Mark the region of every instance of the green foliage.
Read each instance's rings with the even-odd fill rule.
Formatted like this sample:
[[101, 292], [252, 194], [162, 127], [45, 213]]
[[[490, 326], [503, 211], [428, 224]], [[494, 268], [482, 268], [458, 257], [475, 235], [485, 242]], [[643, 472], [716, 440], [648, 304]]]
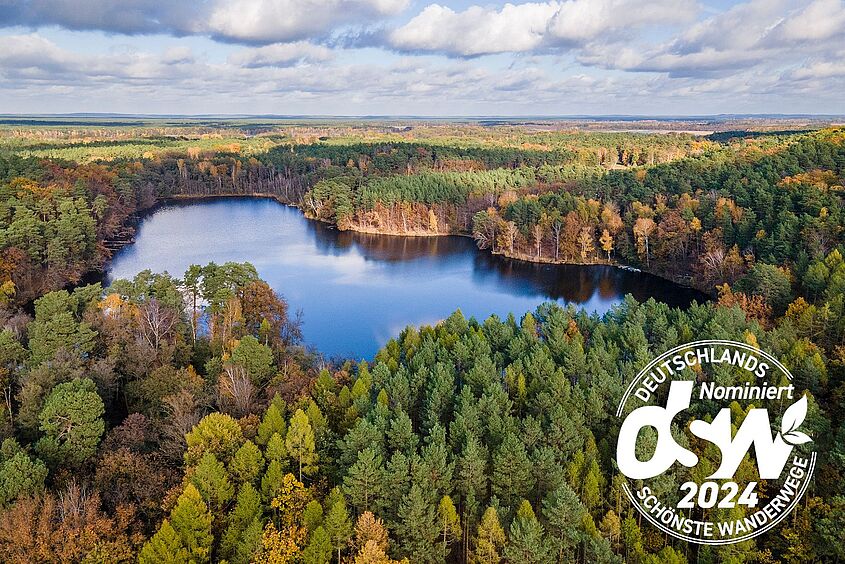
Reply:
[[399, 508], [400, 523], [397, 528], [397, 535], [402, 552], [413, 562], [436, 562], [440, 560], [437, 554], [443, 554], [436, 547], [439, 532], [437, 512], [434, 506], [430, 503], [421, 486], [415, 483], [403, 499]]
[[223, 464], [219, 462], [213, 453], [207, 451], [202, 457], [196, 467], [190, 479], [191, 483], [197, 488], [206, 504], [211, 508], [212, 512], [219, 512], [229, 501], [234, 495], [234, 487]]
[[[35, 319], [29, 326], [29, 347], [33, 364], [37, 364], [51, 359], [59, 349], [84, 357], [93, 350], [96, 333], [88, 323], [81, 321], [82, 312], [86, 304], [79, 302], [77, 291], [70, 295], [65, 289], [47, 294], [35, 301]], [[93, 288], [99, 289], [99, 285]]]
[[341, 551], [347, 544], [352, 536], [353, 529], [353, 525], [346, 506], [345, 498], [336, 490], [327, 502], [327, 507], [322, 525], [330, 540], [331, 545], [337, 552], [339, 561]]
[[193, 561], [191, 555], [188, 550], [183, 544], [179, 534], [174, 529], [166, 518], [159, 529], [147, 543], [145, 544], [140, 552], [138, 560], [140, 564], [187, 564]]
[[22, 451], [18, 451], [13, 455], [5, 459], [0, 466], [0, 506], [6, 506], [18, 498], [38, 494], [43, 490], [48, 471], [43, 462], [36, 458], [32, 458]]
[[331, 560], [333, 548], [332, 540], [330, 536], [322, 526], [317, 526], [311, 534], [307, 545], [302, 555], [303, 564], [326, 564]]
[[[61, 545], [62, 560], [132, 560], [143, 533], [157, 531], [140, 549], [140, 562], [251, 562], [285, 553], [305, 562], [390, 561], [387, 555], [423, 562], [685, 562], [686, 546], [638, 524], [626, 505], [612, 462], [616, 432], [609, 412], [639, 368], [658, 352], [697, 338], [739, 339], [773, 353], [792, 369], [797, 390], [813, 392], [806, 424], [821, 453], [814, 488], [784, 527], [741, 545], [698, 551], [700, 561], [841, 561], [845, 462], [841, 421], [845, 327], [842, 182], [845, 162], [841, 131], [728, 140], [725, 145], [684, 135], [583, 134], [530, 131], [517, 127], [454, 129], [421, 125], [406, 133], [365, 130], [369, 136], [293, 144], [288, 136], [250, 135], [249, 147], [284, 145], [251, 161], [232, 148], [224, 153], [163, 154], [163, 147], [217, 146], [194, 137], [72, 144], [48, 137], [37, 147], [24, 140], [0, 140], [30, 152], [61, 151], [84, 158], [146, 147], [159, 158], [92, 166], [0, 156], [0, 301], [6, 309], [35, 298], [32, 322], [9, 312], [0, 331], [0, 381], [7, 393], [2, 434], [27, 442], [6, 441], [0, 449], [0, 498], [4, 521], [22, 532], [52, 530], [38, 546]], [[467, 319], [459, 311], [432, 327], [410, 328], [389, 341], [370, 363], [323, 364], [295, 346], [296, 330], [286, 320], [286, 306], [247, 264], [192, 266], [182, 280], [148, 271], [103, 291], [99, 285], [56, 291], [105, 259], [106, 242], [118, 236], [127, 216], [168, 195], [245, 193], [262, 190], [340, 228], [471, 233], [491, 251], [534, 260], [627, 262], [710, 289], [717, 283], [730, 283], [720, 301], [683, 310], [628, 299], [601, 317], [550, 303], [522, 317]], [[256, 393], [235, 409], [224, 401], [220, 375], [234, 366], [244, 369]], [[149, 347], [139, 313], [158, 306], [174, 322], [161, 346]], [[54, 502], [80, 506], [88, 529], [78, 534], [74, 519], [42, 519]], [[381, 532], [352, 541], [352, 521], [363, 511]], [[0, 538], [0, 560], [21, 560], [11, 543]], [[75, 497], [70, 482], [76, 477], [98, 495]], [[695, 417], [714, 417], [713, 405], [696, 405]], [[685, 481], [684, 469], [671, 470], [666, 483]], [[93, 544], [71, 553], [76, 538]], [[115, 425], [102, 442], [106, 419]]]
[[261, 446], [266, 446], [273, 435], [275, 433], [282, 437], [286, 435], [286, 424], [282, 412], [275, 403], [271, 403], [265, 413], [261, 422], [258, 427], [256, 443]]
[[57, 385], [48, 396], [39, 416], [40, 428], [44, 435], [35, 446], [45, 459], [56, 465], [60, 464], [79, 465], [94, 455], [105, 427], [102, 417], [105, 411], [103, 402], [97, 392], [93, 381], [86, 379], [78, 379]]
[[198, 562], [209, 562], [213, 538], [211, 527], [212, 521], [212, 516], [198, 491], [192, 484], [188, 484], [179, 498], [170, 516], [171, 523], [181, 542], [181, 546], [185, 548], [192, 559]]
[[544, 531], [542, 526], [537, 519], [529, 502], [524, 500], [518, 509], [516, 517], [509, 528], [508, 543], [504, 551], [504, 555], [507, 560], [513, 562], [536, 563], [553, 562], [554, 560], [549, 553], [549, 548], [543, 538]]
[[220, 555], [233, 563], [245, 563], [250, 562], [255, 551], [260, 543], [260, 536], [263, 529], [261, 496], [251, 484], [245, 483], [239, 490], [234, 508], [228, 517], [226, 527], [220, 542]]
[[288, 453], [298, 466], [299, 478], [301, 480], [304, 473], [308, 475], [313, 475], [318, 469], [317, 462], [319, 457], [315, 449], [314, 433], [307, 415], [299, 408], [291, 418], [290, 425], [285, 440], [285, 446]]
[[229, 471], [236, 482], [244, 484], [247, 483], [254, 484], [262, 473], [264, 468], [264, 458], [259, 448], [251, 441], [247, 440], [238, 450], [235, 454], [229, 466]]
[[264, 385], [273, 373], [273, 354], [270, 348], [262, 344], [253, 335], [245, 335], [238, 343], [232, 352], [231, 358], [233, 362], [244, 367], [253, 383], [260, 387]]
[[352, 505], [359, 511], [366, 511], [377, 505], [381, 496], [384, 477], [382, 459], [374, 448], [370, 447], [361, 451], [355, 464], [349, 469], [344, 478], [343, 485], [343, 490], [349, 497]]
[[185, 463], [189, 466], [195, 465], [207, 453], [214, 454], [217, 459], [225, 464], [229, 462], [243, 444], [244, 440], [242, 429], [236, 420], [229, 416], [221, 413], [211, 413], [202, 419], [185, 437], [187, 448], [185, 455]]

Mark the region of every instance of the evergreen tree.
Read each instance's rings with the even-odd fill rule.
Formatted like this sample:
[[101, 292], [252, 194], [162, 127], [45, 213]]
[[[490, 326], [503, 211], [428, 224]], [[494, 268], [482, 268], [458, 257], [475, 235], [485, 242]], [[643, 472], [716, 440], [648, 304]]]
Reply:
[[529, 495], [533, 487], [532, 467], [524, 446], [517, 436], [513, 433], [508, 433], [493, 458], [492, 492], [507, 506], [515, 505], [516, 501]]
[[441, 552], [436, 548], [439, 530], [436, 511], [419, 485], [414, 483], [409, 493], [403, 500], [399, 511], [400, 521], [397, 531], [400, 550], [412, 561], [426, 563], [440, 561], [437, 555]]
[[390, 423], [390, 427], [387, 433], [388, 445], [391, 449], [401, 452], [407, 455], [415, 451], [419, 439], [413, 430], [413, 426], [410, 418], [404, 410], [399, 410], [394, 416]]
[[338, 562], [341, 562], [341, 552], [347, 545], [352, 536], [353, 526], [346, 507], [345, 497], [336, 490], [331, 499], [332, 503], [327, 509], [323, 523], [323, 527], [330, 538], [332, 547], [337, 551]]
[[273, 354], [271, 348], [261, 343], [253, 335], [245, 335], [238, 343], [232, 351], [231, 357], [232, 361], [244, 367], [253, 383], [260, 388], [265, 384], [273, 372]]
[[250, 483], [254, 484], [262, 473], [264, 466], [264, 459], [260, 450], [252, 441], [247, 440], [236, 452], [229, 466], [229, 471], [233, 479], [239, 484]]
[[96, 386], [92, 380], [85, 378], [59, 384], [55, 387], [47, 398], [39, 416], [40, 428], [46, 435], [37, 443], [37, 449], [48, 460], [58, 464], [65, 462], [72, 465], [80, 464], [92, 456], [95, 452], [106, 425], [102, 419], [105, 408], [102, 400], [96, 391]]
[[543, 537], [543, 528], [537, 519], [530, 504], [527, 500], [523, 500], [509, 529], [508, 543], [504, 551], [505, 558], [511, 562], [517, 562], [529, 564], [555, 562]]
[[445, 435], [445, 430], [438, 423], [431, 431], [428, 437], [428, 443], [422, 450], [423, 463], [414, 477], [421, 483], [427, 484], [434, 503], [437, 503], [438, 495], [449, 495], [452, 491], [452, 477], [455, 463], [450, 462], [447, 450]]
[[[31, 353], [32, 363], [36, 365], [53, 358], [57, 351], [62, 350], [83, 357], [93, 350], [97, 334], [91, 327], [89, 323], [80, 321], [80, 313], [86, 304], [79, 304], [79, 296], [70, 294], [65, 290], [47, 293], [35, 301], [35, 318], [28, 328], [29, 343], [28, 347]], [[99, 285], [95, 285], [100, 290]]]
[[322, 524], [323, 518], [323, 509], [321, 504], [317, 500], [312, 500], [307, 504], [303, 513], [303, 523], [308, 530], [313, 533], [316, 528]]
[[139, 564], [187, 564], [193, 561], [190, 553], [184, 546], [180, 537], [171, 525], [169, 520], [165, 519], [159, 529], [148, 542], [144, 545], [139, 554], [138, 559]]
[[572, 558], [578, 545], [582, 538], [581, 522], [586, 511], [577, 496], [568, 485], [564, 484], [548, 495], [543, 501], [542, 512], [547, 524], [550, 543], [556, 554], [557, 561], [565, 561]]
[[219, 515], [224, 507], [234, 495], [234, 488], [224, 467], [211, 452], [206, 452], [195, 469], [190, 481], [198, 490], [213, 513]]
[[38, 494], [44, 489], [44, 485], [48, 472], [43, 462], [36, 458], [32, 458], [22, 451], [18, 451], [0, 465], [0, 507], [6, 506], [18, 498]]
[[343, 480], [343, 490], [348, 496], [353, 507], [359, 510], [366, 511], [378, 505], [382, 492], [384, 477], [384, 471], [382, 467], [382, 459], [375, 449], [367, 448], [360, 452], [358, 459], [348, 470]]
[[200, 563], [209, 562], [213, 539], [211, 528], [212, 517], [199, 492], [194, 485], [189, 483], [178, 499], [176, 505], [171, 513], [171, 524], [191, 558]]
[[331, 561], [333, 550], [333, 546], [330, 536], [322, 526], [317, 526], [312, 533], [308, 543], [302, 555], [303, 564], [325, 564]]
[[316, 452], [314, 433], [308, 418], [304, 411], [298, 408], [291, 420], [289, 429], [285, 440], [285, 444], [288, 454], [298, 463], [299, 480], [302, 481], [303, 472], [309, 475], [313, 475], [317, 470], [318, 455]]

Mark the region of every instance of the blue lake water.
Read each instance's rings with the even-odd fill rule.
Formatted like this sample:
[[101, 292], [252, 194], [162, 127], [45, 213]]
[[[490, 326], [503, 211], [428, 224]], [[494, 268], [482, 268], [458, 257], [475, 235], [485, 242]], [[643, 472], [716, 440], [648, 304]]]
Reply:
[[587, 266], [533, 264], [501, 258], [477, 249], [471, 239], [463, 237], [418, 238], [341, 232], [320, 223], [305, 219], [300, 211], [268, 199], [213, 199], [208, 201], [164, 205], [140, 221], [135, 242], [116, 253], [106, 270], [106, 280], [130, 277], [145, 269], [181, 277], [189, 265], [232, 261], [253, 263], [262, 277], [289, 302], [292, 310], [302, 310], [304, 341], [327, 355], [370, 359], [385, 342], [410, 324], [433, 324], [460, 308], [464, 314], [481, 320], [494, 313], [502, 317], [512, 312], [518, 317], [547, 300], [576, 304], [590, 311], [605, 312], [629, 293], [641, 301], [651, 297], [682, 307], [703, 295], [654, 276], [601, 265]]

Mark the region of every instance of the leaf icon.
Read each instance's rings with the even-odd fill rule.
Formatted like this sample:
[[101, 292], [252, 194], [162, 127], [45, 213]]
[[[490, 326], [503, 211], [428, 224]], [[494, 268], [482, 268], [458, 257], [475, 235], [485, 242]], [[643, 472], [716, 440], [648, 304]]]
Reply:
[[787, 409], [783, 416], [781, 426], [781, 435], [785, 442], [792, 445], [796, 445], [803, 444], [812, 440], [811, 438], [804, 433], [796, 430], [804, 421], [807, 411], [807, 403], [806, 394]]
[[799, 431], [792, 431], [788, 433], [781, 436], [786, 443], [793, 445], [798, 445], [813, 441], [810, 437], [804, 433]]

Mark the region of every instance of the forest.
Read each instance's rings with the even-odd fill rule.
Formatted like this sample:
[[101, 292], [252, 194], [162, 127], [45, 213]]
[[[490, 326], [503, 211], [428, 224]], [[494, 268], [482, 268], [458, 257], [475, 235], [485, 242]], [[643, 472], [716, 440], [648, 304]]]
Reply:
[[[686, 134], [584, 133], [451, 126], [410, 129], [308, 125], [265, 130], [60, 128], [0, 135], [0, 380], [3, 390], [0, 456], [0, 562], [535, 563], [569, 562], [700, 563], [845, 562], [845, 251], [842, 230], [845, 134], [841, 129], [699, 138]], [[249, 263], [193, 265], [182, 276], [145, 272], [109, 285], [87, 284], [86, 275], [102, 267], [117, 246], [130, 242], [136, 217], [168, 198], [232, 195], [270, 195], [338, 228], [421, 235], [470, 234], [483, 249], [520, 260], [625, 264], [695, 285], [714, 298], [684, 310], [629, 298], [604, 316], [551, 303], [503, 318], [468, 319], [459, 311], [433, 326], [406, 327], [367, 362], [328, 361], [302, 343], [299, 318]], [[679, 344], [704, 338], [737, 340], [771, 353], [793, 373], [795, 387], [810, 398], [805, 427], [820, 458], [810, 490], [788, 520], [759, 538], [733, 545], [699, 546], [672, 539], [647, 523], [627, 502], [613, 458], [619, 426], [612, 414], [628, 383], [650, 359]], [[694, 444], [695, 453], [712, 465], [719, 455]], [[684, 481], [689, 470], [671, 469], [666, 484]], [[696, 416], [713, 416], [720, 406], [705, 401]]]

